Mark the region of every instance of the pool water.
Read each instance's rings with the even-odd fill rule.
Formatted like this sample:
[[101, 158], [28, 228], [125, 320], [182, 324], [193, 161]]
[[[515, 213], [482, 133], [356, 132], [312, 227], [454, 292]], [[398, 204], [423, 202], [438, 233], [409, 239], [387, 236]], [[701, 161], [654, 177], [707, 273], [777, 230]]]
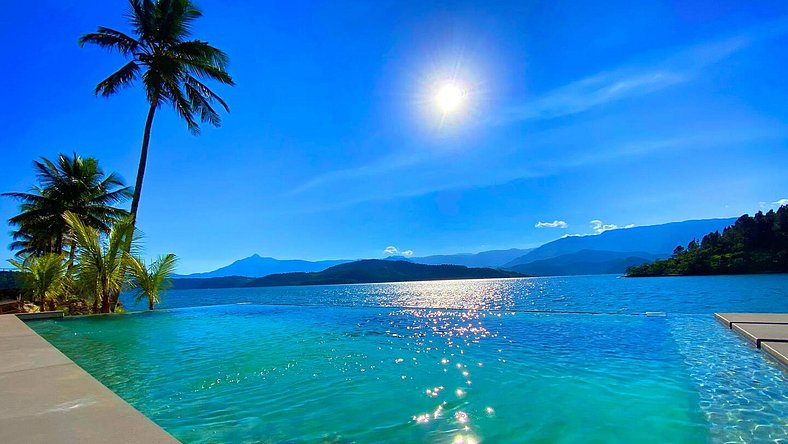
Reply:
[[[735, 299], [736, 284], [727, 284], [728, 291], [692, 303], [693, 292], [709, 292], [709, 282], [685, 280], [682, 292], [668, 279], [636, 280], [592, 277], [567, 279], [469, 281], [264, 289], [264, 301], [247, 290], [225, 290], [228, 300], [245, 303], [179, 308], [120, 316], [30, 322], [30, 326], [114, 391], [183, 442], [693, 442], [771, 442], [788, 436], [788, 379], [782, 369], [712, 319], [711, 313], [669, 312], [663, 317], [643, 317], [646, 299], [629, 297], [618, 300], [583, 301], [577, 288], [585, 286], [588, 295], [609, 294], [611, 289], [593, 288], [601, 282], [611, 286], [652, 283], [653, 308], [722, 304]], [[765, 305], [770, 297], [774, 311], [786, 311], [786, 288], [769, 276], [748, 281], [752, 305]], [[533, 313], [523, 307], [596, 308], [612, 314]], [[199, 291], [170, 292], [168, 301], [205, 302]], [[279, 291], [282, 301], [269, 300]], [[316, 300], [304, 301], [310, 290]], [[314, 305], [287, 305], [295, 301]]]

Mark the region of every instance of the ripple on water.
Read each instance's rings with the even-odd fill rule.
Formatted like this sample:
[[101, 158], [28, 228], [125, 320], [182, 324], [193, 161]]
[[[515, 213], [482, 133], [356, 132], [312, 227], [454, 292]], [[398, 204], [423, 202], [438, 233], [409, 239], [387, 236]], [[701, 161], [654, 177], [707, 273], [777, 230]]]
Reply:
[[[742, 342], [709, 320], [695, 316], [644, 317], [640, 316], [535, 314], [516, 311], [524, 307], [543, 307], [554, 303], [582, 310], [588, 303], [566, 288], [571, 280], [508, 280], [467, 284], [451, 283], [334, 287], [343, 301], [354, 300], [361, 290], [369, 293], [366, 300], [400, 306], [438, 304], [466, 309], [373, 308], [325, 306], [263, 306], [253, 304], [194, 308], [112, 318], [91, 318], [31, 323], [34, 328], [92, 374], [184, 442], [471, 442], [554, 441], [641, 442], [697, 442], [752, 438], [753, 442], [785, 434], [786, 398], [784, 377], [755, 352], [740, 360]], [[642, 299], [616, 305], [605, 296], [619, 284], [603, 279], [606, 287], [592, 290], [600, 305], [619, 312], [644, 303]], [[317, 298], [327, 298], [327, 288], [286, 290], [313, 291]], [[645, 292], [652, 296], [668, 290], [653, 288]], [[741, 429], [741, 435], [731, 435], [732, 427]]]

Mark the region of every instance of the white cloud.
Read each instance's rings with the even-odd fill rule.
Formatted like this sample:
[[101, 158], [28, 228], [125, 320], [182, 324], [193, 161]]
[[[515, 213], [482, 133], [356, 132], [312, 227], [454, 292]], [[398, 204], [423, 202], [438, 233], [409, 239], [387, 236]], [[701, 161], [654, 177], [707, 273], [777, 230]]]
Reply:
[[563, 229], [568, 228], [568, 223], [562, 220], [555, 220], [552, 222], [538, 222], [535, 224], [535, 228], [561, 228]]
[[634, 223], [623, 226], [619, 226], [615, 224], [606, 224], [599, 220], [591, 220], [590, 222], [592, 230], [597, 234], [599, 234], [606, 231], [620, 229], [627, 229], [635, 227]]
[[383, 250], [384, 254], [391, 256], [400, 256], [409, 257], [413, 255], [415, 253], [411, 250], [402, 250], [400, 251], [397, 247], [393, 246], [389, 246]]
[[759, 207], [764, 211], [772, 209], [776, 210], [785, 205], [788, 205], [788, 198], [783, 198], [773, 202], [767, 202], [763, 201], [759, 202]]

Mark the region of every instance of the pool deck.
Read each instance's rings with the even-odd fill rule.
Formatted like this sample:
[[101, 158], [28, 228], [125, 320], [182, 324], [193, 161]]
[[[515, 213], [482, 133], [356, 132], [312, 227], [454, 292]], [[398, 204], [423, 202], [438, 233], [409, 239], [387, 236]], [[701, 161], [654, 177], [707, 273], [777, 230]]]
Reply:
[[36, 333], [14, 314], [0, 315], [0, 443], [177, 443], [178, 441], [91, 376]]
[[769, 354], [788, 369], [788, 314], [744, 313], [715, 313], [715, 318], [724, 325], [745, 338], [758, 348]]

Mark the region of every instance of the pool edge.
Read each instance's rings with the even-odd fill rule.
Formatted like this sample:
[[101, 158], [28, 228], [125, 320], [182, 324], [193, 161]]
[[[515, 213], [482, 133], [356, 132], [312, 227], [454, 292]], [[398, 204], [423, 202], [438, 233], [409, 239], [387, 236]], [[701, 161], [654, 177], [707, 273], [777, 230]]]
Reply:
[[5, 400], [0, 407], [0, 436], [4, 443], [71, 442], [178, 443], [176, 439], [97, 380], [33, 330], [14, 314], [0, 315], [0, 354], [4, 355], [0, 363], [0, 399]]

